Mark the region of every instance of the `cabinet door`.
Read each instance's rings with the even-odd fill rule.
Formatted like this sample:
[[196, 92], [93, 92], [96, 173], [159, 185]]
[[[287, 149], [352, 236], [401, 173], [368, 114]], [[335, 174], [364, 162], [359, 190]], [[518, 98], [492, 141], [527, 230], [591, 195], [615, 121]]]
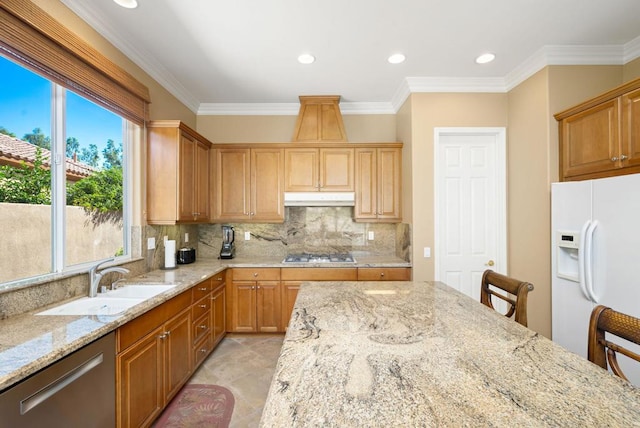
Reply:
[[358, 281], [409, 281], [411, 278], [411, 268], [358, 268]]
[[195, 178], [196, 184], [194, 192], [195, 206], [197, 221], [204, 222], [208, 221], [210, 216], [209, 207], [210, 192], [209, 191], [209, 184], [210, 180], [209, 175], [209, 148], [200, 142], [197, 142], [196, 148], [195, 171]]
[[627, 159], [622, 161], [623, 167], [640, 166], [640, 89], [627, 93], [622, 97], [623, 113], [623, 117], [622, 130], [623, 134], [621, 155], [627, 156]]
[[191, 353], [192, 349], [191, 328], [191, 309], [188, 308], [165, 324], [164, 329], [163, 336], [165, 355], [165, 403], [168, 403], [172, 397], [176, 394], [188, 379], [192, 371], [192, 360]]
[[295, 303], [302, 281], [282, 281], [282, 324], [283, 325], [285, 332], [289, 324]]
[[280, 281], [257, 281], [257, 330], [260, 332], [278, 332], [283, 331], [281, 324], [282, 320], [281, 297], [281, 290]]
[[377, 154], [375, 148], [355, 149], [355, 197], [354, 218], [364, 220], [377, 218]]
[[163, 380], [163, 343], [161, 337], [164, 328], [159, 327], [126, 351], [117, 356], [117, 418], [119, 427], [136, 427], [149, 426], [154, 419], [158, 416], [164, 407]]
[[196, 172], [194, 169], [195, 164], [197, 143], [194, 139], [186, 134], [181, 133], [180, 140], [180, 151], [178, 184], [179, 192], [179, 204], [178, 209], [180, 221], [192, 221], [195, 219], [196, 207], [195, 195], [196, 179]]
[[561, 156], [562, 174], [564, 178], [568, 178], [580, 175], [608, 171], [619, 167], [619, 131], [618, 127], [619, 103], [618, 99], [614, 99], [569, 117], [562, 121], [562, 143]]
[[378, 148], [377, 153], [377, 216], [379, 220], [400, 222], [402, 218], [401, 211], [401, 195], [402, 191], [401, 187], [402, 175], [401, 169], [402, 165], [402, 154], [401, 149], [393, 148]]
[[219, 290], [213, 293], [212, 302], [212, 347], [216, 346], [224, 336], [226, 332], [226, 292], [224, 284]]
[[274, 222], [284, 222], [284, 149], [251, 149], [251, 220], [255, 221]]
[[290, 192], [302, 192], [317, 191], [319, 186], [319, 173], [318, 169], [319, 165], [319, 150], [314, 148], [298, 148], [294, 149], [285, 149], [285, 191]]
[[214, 150], [215, 158], [214, 207], [214, 220], [231, 221], [236, 220], [245, 221], [249, 219], [250, 187], [250, 149], [243, 149], [224, 148]]
[[320, 191], [341, 191], [350, 192], [354, 191], [354, 149], [327, 148], [323, 148], [319, 150], [320, 164], [319, 168], [320, 174]]
[[232, 281], [232, 290], [233, 294], [231, 297], [232, 310], [231, 316], [232, 324], [231, 329], [235, 332], [256, 332], [256, 281]]

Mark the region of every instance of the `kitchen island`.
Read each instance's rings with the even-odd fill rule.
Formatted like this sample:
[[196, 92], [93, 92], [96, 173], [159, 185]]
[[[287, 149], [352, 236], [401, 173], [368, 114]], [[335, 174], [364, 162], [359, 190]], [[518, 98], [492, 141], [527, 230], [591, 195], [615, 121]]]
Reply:
[[261, 426], [314, 427], [546, 426], [640, 426], [640, 390], [545, 338], [439, 282], [311, 282], [303, 284], [297, 299], [261, 420]]

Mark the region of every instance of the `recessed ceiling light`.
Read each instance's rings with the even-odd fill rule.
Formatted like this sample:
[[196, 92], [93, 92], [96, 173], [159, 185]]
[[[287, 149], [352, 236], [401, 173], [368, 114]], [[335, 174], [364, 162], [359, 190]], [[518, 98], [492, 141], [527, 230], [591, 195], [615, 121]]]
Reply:
[[114, 2], [122, 7], [130, 9], [135, 9], [138, 5], [137, 0], [113, 0]]
[[399, 64], [405, 61], [406, 58], [405, 55], [404, 55], [400, 53], [399, 53], [391, 55], [388, 59], [388, 62], [392, 64]]
[[486, 53], [477, 57], [475, 61], [479, 64], [485, 64], [490, 62], [494, 60], [495, 58], [495, 54], [491, 53]]
[[309, 54], [301, 54], [298, 58], [298, 62], [299, 62], [302, 64], [311, 64], [315, 61], [315, 57], [313, 55]]

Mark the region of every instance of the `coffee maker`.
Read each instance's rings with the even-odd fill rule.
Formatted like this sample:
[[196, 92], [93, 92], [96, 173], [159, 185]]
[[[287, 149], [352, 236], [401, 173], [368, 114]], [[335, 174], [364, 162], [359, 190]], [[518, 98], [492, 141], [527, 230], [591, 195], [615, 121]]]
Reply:
[[222, 247], [220, 253], [220, 259], [232, 259], [235, 255], [234, 234], [234, 230], [232, 226], [224, 225], [222, 227]]

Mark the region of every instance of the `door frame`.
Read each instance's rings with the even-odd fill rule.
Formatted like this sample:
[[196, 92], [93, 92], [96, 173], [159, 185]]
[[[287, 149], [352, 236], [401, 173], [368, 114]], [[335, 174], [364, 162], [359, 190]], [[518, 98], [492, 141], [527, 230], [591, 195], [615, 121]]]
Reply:
[[439, 167], [439, 150], [442, 144], [441, 137], [452, 135], [473, 135], [494, 136], [496, 141], [494, 162], [496, 173], [496, 210], [498, 217], [498, 227], [496, 239], [497, 250], [495, 266], [491, 269], [503, 274], [507, 275], [507, 220], [506, 197], [507, 193], [506, 170], [506, 127], [434, 127], [434, 233], [435, 257], [434, 264], [436, 281], [440, 281], [440, 265], [439, 261], [441, 257], [441, 242], [440, 217], [439, 210], [441, 203], [440, 199], [442, 195], [442, 179], [440, 175], [443, 169]]

